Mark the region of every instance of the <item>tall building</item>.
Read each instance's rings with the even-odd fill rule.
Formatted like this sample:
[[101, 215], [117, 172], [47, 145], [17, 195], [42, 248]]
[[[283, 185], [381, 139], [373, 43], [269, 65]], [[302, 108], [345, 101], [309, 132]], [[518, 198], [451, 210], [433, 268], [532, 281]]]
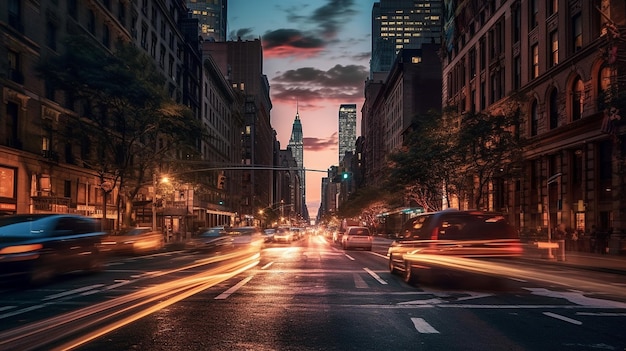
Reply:
[[227, 38], [227, 0], [187, 0], [186, 3], [191, 15], [198, 20], [199, 34], [204, 40], [225, 42]]
[[288, 149], [291, 149], [293, 156], [297, 163], [297, 166], [300, 170], [300, 184], [301, 204], [300, 208], [305, 209], [306, 207], [306, 197], [305, 190], [306, 186], [305, 179], [305, 174], [303, 160], [303, 136], [301, 120], [300, 119], [299, 113], [297, 110], [295, 117], [292, 127], [292, 131], [288, 145]]
[[373, 4], [372, 13], [372, 53], [370, 71], [370, 79], [376, 79], [380, 73], [383, 77], [390, 71], [397, 54], [401, 49], [419, 49], [423, 43], [441, 43], [442, 28], [442, 1], [430, 0], [382, 0]]
[[339, 164], [342, 160], [346, 152], [355, 152], [356, 130], [356, 114], [357, 116], [356, 104], [341, 104], [339, 110], [338, 123], [339, 121], [338, 134]]
[[[544, 239], [551, 229], [561, 224], [572, 230], [605, 233], [610, 236], [609, 252], [618, 253], [625, 239], [626, 219], [625, 173], [623, 168], [626, 142], [623, 124], [619, 122], [618, 108], [623, 106], [625, 64], [622, 58], [626, 53], [626, 6], [623, 0], [606, 0], [598, 1], [572, 0], [566, 1], [511, 0], [483, 2], [467, 1], [457, 2], [456, 8], [446, 12], [446, 38], [443, 71], [442, 102], [444, 106], [458, 106], [459, 115], [468, 112], [483, 112], [495, 115], [513, 101], [517, 103], [522, 120], [515, 132], [529, 141], [523, 152], [524, 165], [516, 177], [492, 177], [484, 205], [486, 209], [506, 212], [511, 222], [516, 224], [523, 235], [536, 235]], [[583, 244], [589, 246], [589, 234]], [[460, 207], [468, 205], [460, 200]]]
[[273, 196], [274, 173], [267, 168], [274, 165], [274, 131], [270, 123], [270, 111], [272, 107], [269, 92], [269, 84], [267, 76], [263, 74], [263, 52], [261, 41], [257, 39], [249, 41], [237, 41], [215, 42], [206, 41], [202, 43], [203, 55], [212, 57], [216, 66], [220, 69], [235, 91], [243, 95], [244, 102], [243, 115], [244, 126], [241, 136], [241, 145], [240, 164], [250, 167], [239, 171], [233, 176], [238, 177], [237, 184], [241, 184], [237, 203], [231, 205], [236, 210], [241, 218], [247, 218], [254, 217], [260, 210], [272, 204]]

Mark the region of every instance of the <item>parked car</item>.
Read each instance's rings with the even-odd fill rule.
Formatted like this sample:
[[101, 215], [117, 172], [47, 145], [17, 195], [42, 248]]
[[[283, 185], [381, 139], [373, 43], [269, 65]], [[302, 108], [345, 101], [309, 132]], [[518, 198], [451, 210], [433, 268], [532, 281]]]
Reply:
[[347, 227], [345, 232], [342, 236], [341, 243], [344, 250], [355, 248], [362, 248], [371, 251], [372, 247], [373, 238], [369, 228], [360, 226], [351, 226]]
[[77, 270], [98, 271], [102, 269], [102, 262], [99, 247], [102, 237], [105, 233], [101, 231], [99, 222], [95, 219], [78, 215], [64, 214], [23, 214], [0, 217], [0, 277], [4, 279], [25, 278], [27, 282], [34, 284], [40, 284], [48, 281], [59, 274]]
[[115, 254], [129, 254], [133, 255], [142, 254], [158, 251], [164, 248], [164, 237], [163, 233], [159, 231], [155, 231], [150, 227], [130, 227], [111, 233], [102, 239], [102, 251], [105, 252]]
[[445, 210], [441, 211], [421, 214], [409, 220], [402, 226], [401, 239], [395, 240], [388, 249], [389, 269], [392, 273], [401, 273], [406, 281], [413, 281], [418, 274], [417, 269], [428, 268], [428, 263], [419, 260], [427, 255], [442, 255], [468, 258], [511, 257], [521, 256], [523, 250], [517, 232], [514, 227], [508, 224], [504, 216], [496, 212]]
[[233, 237], [228, 234], [227, 227], [221, 226], [213, 227], [201, 230], [196, 236], [186, 242], [185, 248], [189, 250], [199, 250], [205, 252], [212, 252], [225, 251], [233, 248]]
[[274, 242], [280, 243], [278, 242], [291, 243], [293, 240], [293, 234], [289, 228], [285, 227], [279, 227], [274, 234], [273, 238]]

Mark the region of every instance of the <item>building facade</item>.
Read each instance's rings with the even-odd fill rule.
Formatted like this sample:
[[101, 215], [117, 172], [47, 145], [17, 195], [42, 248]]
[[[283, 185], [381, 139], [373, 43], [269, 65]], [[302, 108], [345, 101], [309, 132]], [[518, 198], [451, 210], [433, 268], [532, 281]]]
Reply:
[[597, 249], [620, 253], [626, 222], [623, 127], [619, 121], [620, 96], [624, 91], [624, 27], [626, 23], [626, 6], [623, 1], [603, 0], [590, 1], [570, 0], [538, 1], [534, 0], [484, 2], [464, 1], [448, 2], [446, 25], [446, 37], [443, 72], [442, 105], [458, 107], [459, 111], [483, 111], [492, 113], [515, 97], [523, 117], [519, 129], [520, 135], [529, 141], [524, 151], [524, 167], [518, 179], [493, 180], [486, 208], [506, 212], [523, 233], [531, 235], [549, 235], [554, 227], [561, 225], [581, 233], [605, 233], [611, 236], [609, 247]]
[[292, 127], [292, 131], [288, 145], [288, 149], [292, 151], [293, 157], [296, 161], [296, 167], [298, 168], [300, 184], [299, 185], [299, 192], [301, 195], [298, 206], [300, 213], [304, 213], [301, 210], [306, 208], [306, 185], [305, 181], [304, 156], [303, 134], [302, 125], [298, 111], [297, 110]]
[[441, 33], [442, 1], [424, 0], [382, 0], [373, 4], [372, 13], [372, 46], [370, 72], [370, 79], [377, 79], [376, 74], [384, 75], [390, 71], [398, 52], [403, 49], [419, 49], [423, 43], [441, 43]]
[[227, 26], [228, 4], [228, 0], [187, 0], [186, 4], [193, 18], [198, 19], [198, 33], [204, 40], [213, 41], [227, 41]]
[[356, 104], [341, 104], [339, 109], [338, 120], [338, 139], [339, 161], [340, 164], [346, 152], [354, 152], [356, 139], [356, 130], [357, 108]]

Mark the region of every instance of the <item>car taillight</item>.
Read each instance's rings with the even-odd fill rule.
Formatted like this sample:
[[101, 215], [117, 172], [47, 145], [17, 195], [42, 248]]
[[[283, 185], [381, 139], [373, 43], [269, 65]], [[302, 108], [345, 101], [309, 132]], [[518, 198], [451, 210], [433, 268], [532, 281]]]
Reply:
[[439, 227], [435, 227], [432, 232], [431, 235], [431, 240], [436, 240], [438, 239]]
[[1, 249], [0, 250], [0, 254], [8, 255], [9, 254], [17, 254], [30, 252], [42, 249], [42, 244], [31, 244], [27, 245], [22, 245], [12, 246]]

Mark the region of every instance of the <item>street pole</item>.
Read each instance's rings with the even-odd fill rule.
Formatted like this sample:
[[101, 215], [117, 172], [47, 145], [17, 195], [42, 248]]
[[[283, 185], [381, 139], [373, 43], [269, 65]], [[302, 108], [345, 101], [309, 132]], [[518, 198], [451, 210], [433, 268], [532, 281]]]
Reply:
[[[557, 173], [547, 179], [547, 185], [546, 183], [547, 191], [546, 195], [547, 203], [547, 223], [548, 243], [551, 243], [552, 239], [552, 233], [550, 207], [550, 185], [558, 180], [562, 173]], [[552, 247], [550, 245], [548, 248], [548, 259], [553, 259], [555, 258], [552, 251]]]
[[157, 190], [157, 182], [156, 173], [153, 173], [153, 184], [152, 205], [152, 230], [156, 232], [157, 221], [157, 217], [156, 219], [157, 214], [157, 210], [156, 208], [157, 204], [156, 200]]

